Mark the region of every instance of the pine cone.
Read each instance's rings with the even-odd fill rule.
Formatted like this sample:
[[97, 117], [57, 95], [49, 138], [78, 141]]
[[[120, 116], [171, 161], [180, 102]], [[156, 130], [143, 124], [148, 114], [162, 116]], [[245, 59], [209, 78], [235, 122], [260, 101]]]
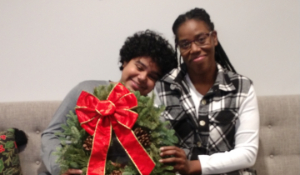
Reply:
[[93, 136], [89, 135], [84, 142], [83, 147], [86, 151], [91, 151], [93, 142]]
[[113, 170], [113, 172], [109, 175], [122, 175], [122, 172], [119, 170]]
[[134, 129], [134, 133], [138, 139], [141, 144], [145, 147], [149, 147], [151, 143], [150, 140], [150, 135], [147, 131], [142, 129], [142, 128], [139, 127]]

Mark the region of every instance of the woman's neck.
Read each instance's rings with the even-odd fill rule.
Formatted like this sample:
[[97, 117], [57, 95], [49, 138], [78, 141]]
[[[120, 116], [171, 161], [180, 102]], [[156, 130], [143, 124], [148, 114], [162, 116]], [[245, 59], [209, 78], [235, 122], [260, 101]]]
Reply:
[[193, 71], [188, 71], [188, 75], [189, 75], [191, 81], [196, 89], [200, 94], [205, 95], [213, 85], [215, 81], [217, 74], [217, 67], [215, 66], [209, 70], [199, 73], [191, 72]]

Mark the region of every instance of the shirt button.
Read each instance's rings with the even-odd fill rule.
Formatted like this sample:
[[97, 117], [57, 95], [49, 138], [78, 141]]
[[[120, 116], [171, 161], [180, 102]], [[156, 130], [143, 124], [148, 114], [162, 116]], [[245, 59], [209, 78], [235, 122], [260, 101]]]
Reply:
[[197, 146], [200, 147], [201, 147], [201, 142], [197, 142]]
[[268, 125], [268, 127], [270, 130], [272, 126], [270, 125]]
[[37, 129], [36, 134], [39, 134], [41, 132], [38, 130]]
[[270, 157], [272, 160], [274, 156], [272, 155], [270, 155]]
[[199, 122], [200, 126], [203, 126], [207, 123], [203, 120], [202, 120]]
[[171, 84], [170, 87], [171, 90], [173, 90], [177, 87], [176, 86], [175, 84]]
[[40, 161], [36, 161], [36, 164], [39, 165], [40, 163]]
[[202, 105], [205, 105], [206, 104], [206, 100], [204, 98], [202, 101]]

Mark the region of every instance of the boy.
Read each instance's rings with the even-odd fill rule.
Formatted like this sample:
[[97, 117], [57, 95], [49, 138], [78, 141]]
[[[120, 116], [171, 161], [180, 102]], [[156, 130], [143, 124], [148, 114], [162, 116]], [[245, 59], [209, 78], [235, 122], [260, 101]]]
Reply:
[[[160, 36], [152, 31], [146, 30], [147, 31], [137, 33], [132, 36], [127, 38], [120, 51], [120, 64], [121, 62], [120, 70], [122, 70], [122, 75], [119, 81], [123, 83], [130, 90], [135, 91], [139, 91], [142, 95], [146, 95], [153, 90], [156, 81], [177, 66], [177, 61], [174, 50], [167, 40], [164, 39]], [[61, 124], [66, 123], [66, 116], [70, 110], [74, 110], [77, 100], [82, 90], [92, 93], [95, 87], [101, 85], [107, 85], [114, 82], [106, 81], [99, 81], [95, 80], [93, 81], [85, 81], [79, 84], [71, 90], [62, 102], [53, 117], [47, 129], [42, 134], [42, 159], [48, 171], [53, 175], [58, 175], [60, 171], [59, 165], [55, 163], [56, 159], [56, 156], [52, 154], [60, 144], [60, 142], [54, 133], [62, 130]], [[110, 150], [108, 154], [113, 159], [116, 155], [113, 153], [124, 154], [124, 159], [126, 162], [126, 153], [117, 147], [113, 147], [114, 150]], [[81, 170], [70, 169], [62, 175], [77, 174], [82, 174]]]

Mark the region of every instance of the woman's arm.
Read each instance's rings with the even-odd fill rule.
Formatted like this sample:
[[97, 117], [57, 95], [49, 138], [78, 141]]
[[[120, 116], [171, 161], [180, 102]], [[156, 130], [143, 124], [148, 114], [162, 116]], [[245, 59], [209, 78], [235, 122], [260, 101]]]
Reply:
[[221, 153], [217, 153], [210, 155], [198, 155], [199, 160], [193, 161], [186, 160], [186, 156], [183, 150], [179, 148], [174, 146], [170, 147], [161, 147], [161, 156], [175, 156], [170, 158], [161, 159], [160, 162], [165, 163], [175, 163], [174, 170], [182, 174], [217, 174], [222, 173], [229, 172], [253, 166], [255, 162], [258, 149], [259, 133], [259, 118], [256, 95], [255, 96], [254, 88], [251, 86], [247, 97], [241, 106], [239, 112], [239, 117], [236, 125], [235, 142], [235, 148], [228, 152]]
[[235, 141], [235, 145], [234, 149], [228, 152], [221, 153], [217, 153], [210, 155], [199, 155], [198, 157], [200, 161], [202, 169], [202, 174], [214, 174], [223, 173], [250, 167], [254, 165], [256, 158], [258, 150], [259, 134], [259, 115], [257, 101], [255, 92], [253, 86], [251, 86], [247, 97], [242, 104], [239, 110], [239, 116], [236, 125]]

